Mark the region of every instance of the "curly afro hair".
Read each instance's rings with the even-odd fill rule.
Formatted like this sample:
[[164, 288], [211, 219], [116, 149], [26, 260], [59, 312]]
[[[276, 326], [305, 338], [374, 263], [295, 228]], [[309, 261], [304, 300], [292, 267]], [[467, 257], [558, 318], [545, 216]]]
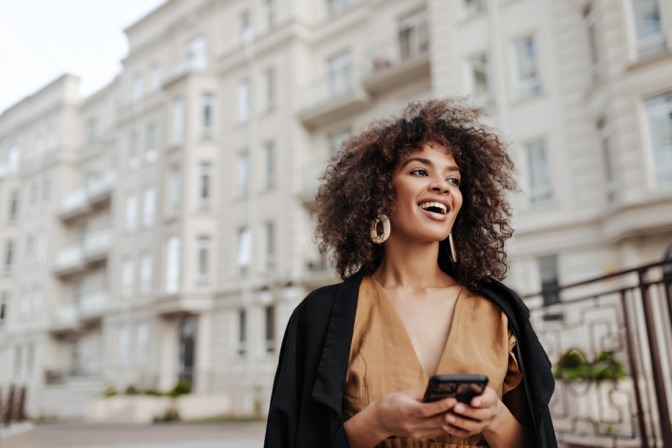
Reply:
[[455, 263], [450, 260], [448, 242], [440, 242], [438, 265], [462, 284], [474, 292], [481, 281], [490, 278], [503, 279], [507, 270], [506, 255], [504, 251], [505, 241], [514, 233], [510, 225], [511, 209], [506, 197], [506, 192], [515, 190], [512, 161], [508, 155], [506, 146], [496, 134], [478, 121], [486, 113], [481, 109], [466, 105], [458, 98], [409, 104], [400, 118], [392, 118], [374, 122], [359, 134], [349, 138], [325, 170], [316, 200], [318, 218], [316, 234], [321, 252], [330, 252], [338, 273], [343, 279], [361, 270], [366, 274], [372, 273], [380, 263], [383, 255], [382, 245], [374, 244], [370, 237], [371, 222], [381, 213], [391, 216], [395, 207], [395, 193], [392, 186], [393, 171], [401, 161], [427, 144], [439, 145], [448, 149], [458, 164], [462, 179], [460, 189], [463, 195], [463, 204], [452, 230], [459, 260]]

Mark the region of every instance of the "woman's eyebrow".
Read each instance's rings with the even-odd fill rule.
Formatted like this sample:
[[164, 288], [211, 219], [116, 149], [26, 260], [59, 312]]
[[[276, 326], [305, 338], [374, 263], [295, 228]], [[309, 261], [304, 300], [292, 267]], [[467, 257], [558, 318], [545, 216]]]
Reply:
[[[408, 164], [415, 161], [431, 167], [434, 165], [431, 161], [431, 160], [425, 158], [419, 157], [411, 157], [402, 163], [402, 168], [406, 166]], [[459, 167], [455, 165], [451, 165], [446, 168], [447, 171], [458, 171], [459, 173]]]

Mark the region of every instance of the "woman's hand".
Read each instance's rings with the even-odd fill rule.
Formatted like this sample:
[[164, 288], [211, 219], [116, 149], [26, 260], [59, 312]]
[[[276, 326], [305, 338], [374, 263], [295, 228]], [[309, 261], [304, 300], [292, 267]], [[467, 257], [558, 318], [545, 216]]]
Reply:
[[345, 423], [345, 429], [352, 448], [374, 447], [389, 436], [396, 436], [405, 437], [416, 440], [424, 440], [445, 435], [445, 415], [457, 402], [453, 397], [429, 403], [422, 403], [423, 391], [419, 390], [412, 390], [389, 394], [367, 406]]
[[497, 425], [500, 412], [504, 406], [493, 389], [487, 387], [482, 394], [476, 397], [472, 398], [470, 404], [462, 403], [456, 403], [444, 417], [444, 430], [450, 434], [461, 438], [465, 438], [476, 434], [485, 433], [492, 429]]
[[394, 435], [395, 436], [405, 437], [416, 440], [423, 440], [444, 435], [445, 413], [454, 406], [457, 402], [453, 397], [429, 403], [422, 403], [423, 391], [415, 390], [388, 394], [375, 403], [375, 409], [382, 427], [387, 437]]

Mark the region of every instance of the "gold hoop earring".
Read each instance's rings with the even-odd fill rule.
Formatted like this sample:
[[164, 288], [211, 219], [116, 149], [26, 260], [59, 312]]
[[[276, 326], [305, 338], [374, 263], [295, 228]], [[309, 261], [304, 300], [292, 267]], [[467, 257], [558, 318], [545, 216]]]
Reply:
[[[370, 234], [372, 241], [376, 244], [381, 244], [385, 242], [389, 237], [391, 232], [391, 227], [389, 218], [386, 215], [382, 214], [375, 218], [371, 226]], [[382, 223], [382, 236], [379, 232], [379, 227]]]
[[452, 235], [452, 231], [448, 237], [449, 241], [450, 253], [452, 262], [455, 263], [457, 262], [457, 255], [454, 242]]

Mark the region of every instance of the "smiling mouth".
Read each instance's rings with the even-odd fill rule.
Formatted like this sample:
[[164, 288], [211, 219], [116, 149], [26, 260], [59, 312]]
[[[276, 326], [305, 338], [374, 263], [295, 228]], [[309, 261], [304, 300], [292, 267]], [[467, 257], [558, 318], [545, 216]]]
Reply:
[[436, 202], [426, 202], [418, 204], [423, 209], [433, 213], [441, 214], [442, 215], [446, 215], [448, 211], [446, 205]]

